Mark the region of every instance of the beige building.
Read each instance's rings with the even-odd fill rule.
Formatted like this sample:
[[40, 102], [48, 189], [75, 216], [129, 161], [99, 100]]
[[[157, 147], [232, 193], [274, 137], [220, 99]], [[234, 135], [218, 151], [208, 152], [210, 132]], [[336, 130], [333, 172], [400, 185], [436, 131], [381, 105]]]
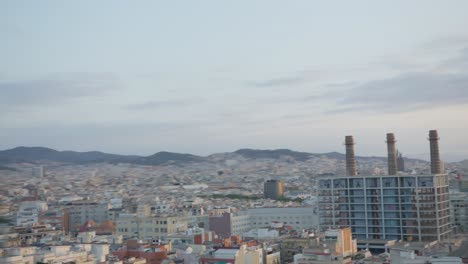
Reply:
[[29, 247], [21, 247], [2, 249], [0, 256], [0, 263], [20, 263], [24, 264], [45, 263], [70, 263], [93, 264], [99, 262], [105, 262], [106, 257], [109, 253], [109, 244], [74, 244], [76, 245], [51, 246], [46, 249], [45, 248]]
[[117, 220], [116, 225], [117, 233], [121, 235], [125, 238], [151, 239], [155, 240], [164, 237], [168, 234], [171, 234], [186, 231], [188, 226], [188, 217], [184, 215], [178, 215], [156, 214], [149, 215], [127, 214], [120, 214]]
[[235, 255], [235, 264], [263, 264], [263, 249], [260, 248], [255, 246], [256, 247], [247, 247], [247, 245], [242, 245], [239, 249]]

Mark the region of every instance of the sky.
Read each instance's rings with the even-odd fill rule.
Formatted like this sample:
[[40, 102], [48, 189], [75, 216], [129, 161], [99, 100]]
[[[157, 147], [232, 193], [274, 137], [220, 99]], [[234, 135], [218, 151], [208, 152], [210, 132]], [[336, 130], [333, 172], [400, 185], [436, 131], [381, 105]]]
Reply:
[[468, 157], [468, 1], [397, 1], [241, 1], [46, 1], [5, 0], [0, 3], [0, 150], [21, 146], [42, 146], [62, 150], [90, 151], [97, 150], [111, 153], [149, 155], [159, 151], [169, 151], [205, 155], [244, 148], [267, 149], [285, 148], [316, 153], [336, 151], [344, 152], [344, 135], [353, 135], [356, 142], [356, 155], [386, 156], [385, 133], [395, 132], [398, 150], [411, 157], [429, 159], [428, 130], [439, 130], [442, 159], [448, 161], [460, 160]]

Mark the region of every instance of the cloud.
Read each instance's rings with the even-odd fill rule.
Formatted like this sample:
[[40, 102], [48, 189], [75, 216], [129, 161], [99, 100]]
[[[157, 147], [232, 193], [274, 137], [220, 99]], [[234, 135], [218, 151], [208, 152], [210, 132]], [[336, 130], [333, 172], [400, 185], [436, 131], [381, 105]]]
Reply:
[[186, 101], [180, 101], [158, 100], [154, 100], [152, 101], [148, 101], [139, 103], [131, 104], [124, 106], [124, 109], [131, 110], [147, 110], [163, 108], [170, 107], [184, 106], [188, 104], [190, 104], [190, 102]]
[[[338, 107], [326, 113], [333, 114], [352, 111], [395, 112], [407, 112], [413, 110], [445, 106], [453, 104], [468, 104], [468, 66], [463, 58], [467, 57], [468, 50], [464, 49], [460, 53], [458, 57], [444, 62], [434, 70], [417, 72], [409, 72], [397, 75], [393, 77], [377, 80], [369, 81], [350, 89], [338, 91], [329, 92], [324, 95], [309, 98], [309, 101], [318, 100], [329, 100], [334, 101]], [[441, 68], [450, 69], [449, 71], [442, 70]]]
[[297, 85], [302, 84], [321, 79], [323, 72], [321, 71], [303, 71], [291, 76], [276, 78], [267, 79], [258, 81], [247, 81], [246, 84], [250, 86], [263, 87], [273, 87], [286, 86]]
[[7, 109], [14, 109], [26, 107], [53, 104], [62, 104], [77, 98], [99, 95], [103, 93], [119, 87], [118, 79], [111, 74], [104, 73], [100, 74], [94, 73], [66, 73], [62, 74], [56, 74], [48, 76], [42, 79], [17, 81], [5, 80], [0, 80], [0, 107]]
[[250, 85], [260, 87], [265, 87], [284, 86], [300, 84], [306, 82], [305, 78], [301, 76], [294, 76], [292, 77], [276, 78], [259, 81], [252, 81], [247, 83]]

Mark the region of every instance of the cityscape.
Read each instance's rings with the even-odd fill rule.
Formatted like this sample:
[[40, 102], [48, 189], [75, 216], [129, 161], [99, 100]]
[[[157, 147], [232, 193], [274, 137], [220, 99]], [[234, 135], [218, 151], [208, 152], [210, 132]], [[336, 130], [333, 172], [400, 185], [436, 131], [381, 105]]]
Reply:
[[[214, 154], [204, 159], [188, 160], [179, 155], [168, 155], [168, 160], [158, 165], [144, 165], [113, 162], [99, 162], [103, 156], [95, 155], [95, 160], [60, 161], [68, 154], [42, 148], [18, 148], [0, 152], [0, 160], [9, 160], [8, 167], [4, 167], [1, 174], [2, 188], [1, 228], [2, 263], [358, 263], [428, 263], [462, 263], [466, 258], [466, 231], [468, 227], [468, 179], [463, 177], [468, 168], [459, 163], [445, 164], [440, 158], [437, 129], [428, 133], [431, 162], [406, 159], [396, 150], [396, 139], [393, 133], [386, 134], [388, 158], [355, 157], [353, 136], [345, 136], [345, 154], [310, 154], [288, 150], [241, 150], [231, 153]], [[35, 159], [37, 152], [51, 160]]]
[[229, 1], [78, 0], [60, 1], [0, 0], [0, 264], [441, 264], [468, 264], [468, 0], [316, 1]]

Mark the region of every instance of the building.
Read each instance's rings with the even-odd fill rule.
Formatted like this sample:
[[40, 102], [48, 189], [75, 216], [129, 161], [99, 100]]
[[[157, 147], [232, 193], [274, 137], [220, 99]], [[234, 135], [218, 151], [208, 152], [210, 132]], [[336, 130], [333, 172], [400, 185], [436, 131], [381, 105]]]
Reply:
[[240, 246], [239, 250], [236, 252], [235, 257], [235, 264], [263, 264], [264, 262], [264, 255], [263, 257], [264, 252], [262, 248], [257, 246], [254, 246], [248, 247], [245, 244]]
[[116, 226], [117, 234], [121, 235], [125, 238], [134, 238], [152, 240], [157, 240], [169, 234], [177, 233], [186, 231], [188, 226], [188, 217], [184, 215], [153, 214], [148, 215], [126, 214], [120, 214], [117, 220]]
[[450, 192], [450, 213], [451, 225], [455, 233], [463, 233], [468, 231], [468, 193], [462, 192]]
[[[221, 263], [244, 264], [279, 264], [280, 255], [279, 252], [265, 252], [264, 249], [257, 245], [251, 245], [243, 244], [238, 248], [220, 248], [200, 258], [198, 263], [203, 264], [217, 264]], [[268, 255], [265, 257], [265, 253]]]
[[40, 213], [39, 218], [38, 220], [40, 224], [50, 225], [53, 229], [57, 230], [61, 230], [65, 232], [69, 232], [69, 223], [68, 214], [64, 209], [58, 208], [49, 208], [49, 209]]
[[250, 217], [251, 228], [255, 228], [268, 227], [274, 222], [279, 222], [291, 227], [296, 230], [307, 229], [314, 229], [318, 228], [319, 224], [318, 212], [312, 207], [286, 207], [282, 208], [252, 208], [248, 209], [248, 213]]
[[353, 240], [351, 230], [348, 226], [340, 229], [333, 229], [325, 231], [324, 240], [326, 243], [330, 243], [332, 240], [335, 244], [335, 250], [334, 254], [342, 257], [346, 257], [353, 256], [357, 251], [357, 244], [356, 240]]
[[25, 201], [27, 202], [23, 202], [19, 205], [19, 209], [17, 214], [17, 218], [16, 225], [19, 226], [31, 226], [37, 224], [39, 220], [39, 216], [41, 212], [46, 211], [48, 208], [47, 203], [42, 201]]
[[307, 236], [309, 237], [292, 237], [282, 238], [280, 242], [281, 244], [281, 255], [283, 263], [289, 263], [293, 261], [294, 259], [294, 255], [301, 253], [304, 248], [308, 248], [314, 246], [315, 242], [314, 238]]
[[397, 152], [397, 165], [398, 171], [403, 172], [405, 171], [405, 162], [401, 152]]
[[[450, 237], [452, 232], [450, 222], [449, 188], [448, 175], [442, 174], [441, 163], [438, 153], [438, 138], [437, 131], [431, 130], [429, 134], [431, 154], [431, 175], [414, 175], [400, 176], [396, 175], [378, 176], [366, 176], [322, 177], [318, 178], [319, 215], [321, 228], [338, 227], [350, 227], [354, 237], [358, 239], [358, 243], [363, 247], [384, 248], [386, 241], [392, 240], [415, 241], [439, 241]], [[395, 159], [394, 145], [395, 141], [393, 134], [389, 133], [386, 137], [389, 151], [389, 161]], [[389, 172], [395, 172], [395, 162], [389, 162]], [[354, 160], [352, 156], [349, 160]]]
[[325, 178], [318, 178], [319, 192], [319, 206], [320, 224], [321, 228], [334, 227], [351, 227], [354, 237], [359, 240], [370, 239], [416, 241], [428, 241], [441, 240], [449, 237], [451, 233], [448, 188], [448, 175], [440, 174], [438, 175], [413, 175], [396, 177], [392, 176], [361, 176]]
[[282, 181], [280, 180], [267, 180], [264, 184], [264, 198], [269, 199], [278, 199], [283, 197], [284, 195], [284, 185]]
[[437, 249], [432, 251], [431, 247], [438, 247], [437, 243], [433, 243], [422, 245], [419, 243], [399, 243], [390, 247], [389, 246], [390, 258], [390, 263], [393, 264], [458, 264], [463, 264], [461, 257], [451, 256], [446, 256], [446, 252], [440, 255], [436, 253]]
[[116, 251], [113, 252], [112, 255], [117, 257], [121, 261], [133, 258], [138, 259], [143, 259], [147, 262], [142, 263], [155, 264], [159, 264], [168, 258], [168, 252], [171, 251], [172, 247], [170, 244], [164, 245], [142, 243], [137, 240], [128, 240], [124, 246]]
[[83, 200], [79, 201], [73, 201], [65, 204], [63, 208], [65, 209], [68, 214], [68, 226], [70, 232], [78, 232], [82, 225], [88, 221], [92, 221], [99, 224], [105, 221], [109, 220], [108, 212], [111, 206], [107, 203], [100, 203], [92, 201]]
[[109, 252], [109, 244], [75, 244], [73, 245], [57, 245], [45, 247], [20, 247], [4, 249], [2, 256], [0, 256], [0, 263], [26, 263], [30, 264], [37, 263], [80, 263], [85, 264], [104, 263]]
[[248, 211], [238, 211], [230, 213], [225, 212], [220, 215], [210, 216], [209, 219], [209, 227], [211, 231], [213, 231], [222, 238], [227, 238], [233, 235], [241, 235], [246, 231], [250, 230], [251, 226], [250, 223], [250, 219]]

